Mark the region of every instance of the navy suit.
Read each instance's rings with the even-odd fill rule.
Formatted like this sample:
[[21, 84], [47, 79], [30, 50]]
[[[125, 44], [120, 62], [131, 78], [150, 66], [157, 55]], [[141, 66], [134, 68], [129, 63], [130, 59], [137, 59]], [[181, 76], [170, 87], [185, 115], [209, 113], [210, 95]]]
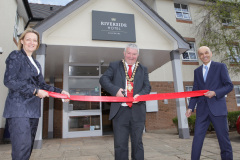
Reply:
[[[109, 120], [113, 119], [114, 140], [115, 156], [115, 160], [128, 160], [128, 143], [129, 135], [131, 136], [132, 154], [132, 160], [144, 160], [144, 153], [142, 139], [142, 135], [144, 127], [146, 116], [146, 102], [133, 103], [132, 108], [121, 106], [121, 103], [111, 103], [110, 113]], [[125, 89], [126, 78], [124, 68], [122, 61], [111, 62], [107, 70], [100, 79], [100, 83], [103, 88], [109, 93], [113, 96], [117, 96], [116, 95], [120, 88]], [[134, 84], [133, 95], [137, 94], [142, 95], [149, 94], [151, 89], [148, 77], [148, 73], [147, 68], [140, 64], [138, 65], [134, 79]]]
[[60, 93], [63, 91], [58, 88], [53, 87], [45, 83], [44, 79], [42, 75], [41, 68], [40, 64], [35, 60], [34, 60], [40, 71], [40, 74], [38, 74], [37, 70], [31, 62], [27, 56], [24, 50], [16, 50], [10, 53], [10, 54], [6, 60], [6, 69], [4, 77], [4, 84], [9, 90], [5, 105], [3, 116], [7, 119], [9, 125], [10, 137], [12, 144], [12, 159], [29, 159], [31, 152], [38, 124], [38, 119], [41, 115], [41, 99], [33, 94], [36, 88], [52, 91]]
[[211, 98], [208, 98], [204, 96], [191, 98], [189, 103], [189, 107], [193, 112], [196, 105], [197, 104], [196, 114], [196, 118], [193, 143], [192, 146], [192, 160], [196, 160], [200, 159], [201, 151], [206, 132], [209, 126], [210, 122], [212, 122], [217, 135], [221, 151], [221, 158], [224, 160], [232, 160], [232, 149], [228, 134], [227, 113], [227, 109], [225, 97], [228, 93], [232, 91], [233, 85], [231, 81], [225, 64], [212, 61], [210, 67], [207, 77], [206, 82], [204, 82], [203, 77], [203, 66], [198, 67], [194, 72], [194, 81], [193, 90], [207, 90], [214, 91], [217, 95]]

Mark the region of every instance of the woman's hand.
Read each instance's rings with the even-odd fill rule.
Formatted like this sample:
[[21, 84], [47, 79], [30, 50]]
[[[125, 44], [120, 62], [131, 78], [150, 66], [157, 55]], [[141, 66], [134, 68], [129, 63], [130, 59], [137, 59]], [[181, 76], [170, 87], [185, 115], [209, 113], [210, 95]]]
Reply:
[[[62, 90], [61, 94], [66, 94], [70, 99], [70, 94], [66, 91]], [[71, 100], [67, 99], [64, 99], [64, 102], [69, 102]]]
[[35, 96], [39, 96], [37, 97], [42, 98], [49, 97], [48, 93], [46, 91], [39, 89], [37, 95]]

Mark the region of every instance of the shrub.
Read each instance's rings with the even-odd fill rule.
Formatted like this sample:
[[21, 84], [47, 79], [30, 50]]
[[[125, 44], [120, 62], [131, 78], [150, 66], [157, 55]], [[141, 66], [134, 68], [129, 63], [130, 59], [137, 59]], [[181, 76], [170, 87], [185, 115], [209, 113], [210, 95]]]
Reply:
[[232, 111], [234, 112], [229, 112], [227, 116], [228, 120], [228, 125], [230, 130], [231, 129], [236, 128], [236, 123], [237, 119], [240, 114], [240, 111]]
[[[234, 112], [229, 112], [227, 118], [228, 118], [228, 122], [229, 128], [230, 129], [236, 128], [236, 124], [237, 118], [240, 114], [240, 111], [232, 111]], [[190, 133], [194, 133], [194, 129], [195, 125], [196, 115], [192, 115], [188, 118], [188, 122]], [[177, 128], [178, 131], [178, 118], [176, 117], [172, 119], [172, 120], [174, 124]], [[211, 122], [208, 129], [208, 131], [213, 131], [214, 129], [213, 125]]]
[[192, 115], [188, 118], [188, 122], [190, 133], [194, 133], [195, 122], [196, 120], [196, 115]]
[[[190, 133], [194, 133], [194, 129], [196, 117], [195, 115], [191, 115], [188, 119], [188, 122]], [[172, 119], [172, 120], [174, 124], [177, 128], [178, 131], [178, 118], [176, 117]]]

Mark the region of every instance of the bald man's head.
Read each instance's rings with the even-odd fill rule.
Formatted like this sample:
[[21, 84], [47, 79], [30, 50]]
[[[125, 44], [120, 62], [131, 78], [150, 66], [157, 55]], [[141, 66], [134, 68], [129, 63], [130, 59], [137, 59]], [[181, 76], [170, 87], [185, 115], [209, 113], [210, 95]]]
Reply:
[[209, 47], [205, 46], [201, 46], [198, 50], [198, 55], [200, 59], [203, 63], [203, 64], [207, 65], [211, 60], [212, 56], [212, 53]]

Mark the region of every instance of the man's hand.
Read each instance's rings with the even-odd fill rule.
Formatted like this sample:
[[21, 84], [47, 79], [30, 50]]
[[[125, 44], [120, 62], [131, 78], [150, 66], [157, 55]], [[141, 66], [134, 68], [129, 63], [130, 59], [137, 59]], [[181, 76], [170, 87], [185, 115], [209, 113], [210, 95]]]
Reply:
[[185, 114], [187, 118], [190, 117], [192, 113], [192, 109], [188, 109]]
[[209, 91], [203, 94], [207, 97], [210, 98], [211, 98], [217, 94], [213, 91]]
[[[136, 94], [133, 98], [135, 100], [139, 95], [140, 94]], [[140, 101], [135, 101], [132, 103], [138, 103]]]
[[120, 88], [116, 95], [118, 97], [124, 97], [123, 93], [121, 92], [124, 92], [124, 89]]

